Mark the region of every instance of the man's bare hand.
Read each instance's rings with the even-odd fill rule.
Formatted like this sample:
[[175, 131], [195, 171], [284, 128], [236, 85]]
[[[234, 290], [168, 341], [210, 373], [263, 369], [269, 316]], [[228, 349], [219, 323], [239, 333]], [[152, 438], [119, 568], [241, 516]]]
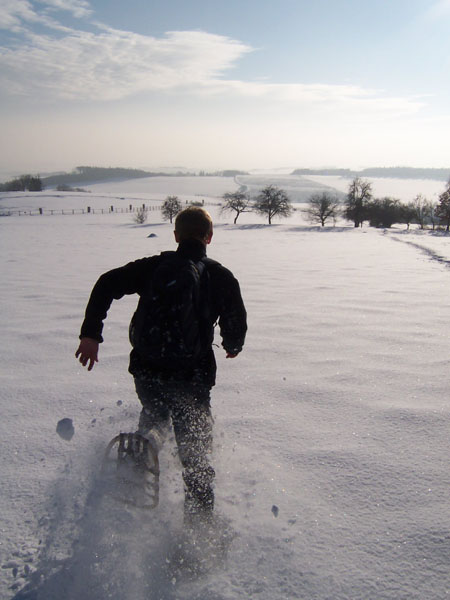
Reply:
[[74, 356], [77, 357], [84, 368], [88, 365], [88, 371], [92, 370], [96, 362], [98, 362], [98, 356], [99, 342], [91, 338], [85, 337], [80, 340], [80, 344]]

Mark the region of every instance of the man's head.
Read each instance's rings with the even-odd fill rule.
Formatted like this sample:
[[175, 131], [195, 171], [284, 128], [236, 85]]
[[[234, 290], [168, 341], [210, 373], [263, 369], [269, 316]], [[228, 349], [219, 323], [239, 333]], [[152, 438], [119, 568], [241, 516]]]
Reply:
[[176, 216], [175, 223], [175, 238], [177, 242], [194, 239], [198, 240], [205, 244], [209, 244], [211, 240], [213, 232], [213, 225], [211, 217], [207, 211], [200, 207], [192, 206], [183, 210]]

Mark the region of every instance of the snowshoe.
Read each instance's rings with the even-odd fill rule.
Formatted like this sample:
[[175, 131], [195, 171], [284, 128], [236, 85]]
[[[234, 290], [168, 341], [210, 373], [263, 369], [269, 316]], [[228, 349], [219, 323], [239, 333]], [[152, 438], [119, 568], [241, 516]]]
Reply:
[[[106, 449], [102, 466], [104, 474], [114, 475], [114, 483], [113, 496], [125, 503], [136, 507], [150, 509], [157, 507], [159, 500], [159, 464], [157, 452], [148, 439], [137, 433], [121, 433], [110, 441]], [[118, 451], [115, 459], [114, 450]]]

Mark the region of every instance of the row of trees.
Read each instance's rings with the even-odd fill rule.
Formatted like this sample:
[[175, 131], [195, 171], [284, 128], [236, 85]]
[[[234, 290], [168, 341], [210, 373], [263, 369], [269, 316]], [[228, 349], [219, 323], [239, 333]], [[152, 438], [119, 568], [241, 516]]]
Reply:
[[[443, 225], [450, 231], [450, 180], [436, 203], [431, 202], [419, 194], [414, 200], [406, 204], [397, 199], [389, 197], [374, 198], [370, 182], [357, 177], [351, 181], [347, 195], [342, 203], [336, 195], [326, 191], [311, 195], [303, 212], [310, 222], [325, 226], [326, 222], [330, 220], [334, 222], [341, 217], [353, 223], [355, 227], [361, 227], [367, 220], [372, 227], [390, 228], [394, 223], [404, 223], [409, 227], [413, 223], [418, 224], [422, 229], [427, 225]], [[247, 212], [255, 212], [266, 216], [270, 225], [274, 217], [289, 217], [294, 209], [285, 192], [275, 186], [270, 185], [263, 189], [254, 201], [244, 192], [240, 191], [224, 194], [223, 199], [222, 212], [234, 212], [234, 224], [241, 214]]]
[[[240, 191], [231, 193], [226, 193], [223, 197], [225, 201], [221, 209], [222, 212], [235, 212], [234, 224], [236, 222], [241, 213], [252, 211], [267, 216], [270, 225], [274, 217], [289, 217], [294, 210], [285, 191], [275, 186], [270, 185], [263, 189], [256, 199], [253, 202], [246, 193]], [[163, 203], [161, 209], [162, 217], [172, 223], [177, 214], [182, 210], [183, 206], [181, 202], [177, 196], [168, 196]], [[134, 218], [137, 223], [144, 223], [147, 217], [145, 207], [137, 211]], [[204, 203], [197, 203], [201, 205]]]
[[14, 179], [1, 184], [0, 185], [0, 191], [8, 192], [23, 191], [31, 191], [31, 192], [43, 190], [43, 185], [40, 176], [23, 175]]
[[[243, 192], [224, 193], [225, 202], [222, 206], [221, 211], [226, 212], [230, 211], [235, 213], [234, 223], [236, 223], [240, 214], [252, 211], [267, 216], [270, 225], [274, 217], [289, 217], [294, 210], [285, 192], [273, 185], [265, 187], [253, 202], [248, 195]], [[183, 206], [181, 202], [177, 196], [168, 196], [163, 203], [161, 210], [163, 218], [171, 223], [178, 213], [182, 210]], [[135, 219], [138, 223], [142, 223], [146, 221], [145, 209], [136, 213]], [[204, 203], [197, 203], [201, 205]]]
[[221, 209], [222, 213], [230, 212], [235, 213], [234, 223], [236, 224], [238, 218], [242, 213], [249, 212], [254, 212], [266, 216], [270, 225], [274, 217], [281, 217], [285, 218], [291, 216], [294, 209], [285, 191], [273, 185], [270, 185], [261, 190], [260, 194], [253, 200], [245, 192], [239, 191], [231, 193], [225, 193], [223, 197], [225, 201]]
[[434, 229], [435, 225], [444, 225], [449, 232], [450, 227], [450, 180], [438, 198], [438, 202], [433, 202], [424, 198], [420, 193], [410, 202], [405, 204], [394, 198], [389, 197], [379, 198], [373, 198], [371, 183], [356, 177], [351, 183], [345, 201], [342, 216], [353, 223], [355, 227], [359, 227], [367, 220], [371, 226], [389, 228], [395, 223], [405, 223], [409, 229], [411, 223], [418, 224], [422, 230], [427, 225], [431, 225]]

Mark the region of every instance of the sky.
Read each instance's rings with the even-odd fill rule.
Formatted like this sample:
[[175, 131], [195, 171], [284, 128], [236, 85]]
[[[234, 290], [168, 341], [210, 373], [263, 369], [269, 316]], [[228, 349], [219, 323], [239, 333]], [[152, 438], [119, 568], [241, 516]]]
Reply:
[[151, 169], [168, 167], [211, 170], [230, 169], [274, 169], [336, 167], [358, 168], [377, 166], [449, 167], [450, 159], [450, 0], [185, 0], [0, 0], [0, 127], [2, 132], [0, 174], [41, 173], [72, 169], [80, 165], [115, 166]]

